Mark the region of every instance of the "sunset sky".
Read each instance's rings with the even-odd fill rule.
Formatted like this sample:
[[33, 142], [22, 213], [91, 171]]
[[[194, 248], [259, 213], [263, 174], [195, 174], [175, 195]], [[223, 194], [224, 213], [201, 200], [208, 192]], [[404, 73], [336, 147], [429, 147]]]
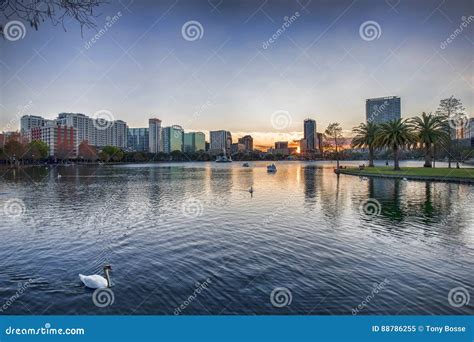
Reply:
[[[365, 119], [365, 98], [396, 95], [402, 99], [402, 116], [408, 117], [435, 110], [440, 99], [453, 95], [461, 99], [470, 117], [474, 106], [473, 91], [474, 17], [473, 1], [390, 1], [318, 1], [314, 0], [282, 1], [152, 1], [124, 0], [103, 5], [97, 9], [97, 30], [103, 28], [108, 18], [117, 17], [105, 33], [91, 43], [96, 31], [85, 28], [82, 36], [78, 23], [67, 19], [65, 29], [46, 22], [36, 31], [26, 24], [25, 38], [14, 41], [0, 39], [1, 106], [0, 131], [19, 129], [18, 115], [31, 114], [54, 118], [60, 112], [78, 112], [91, 115], [100, 110], [109, 110], [116, 119], [123, 119], [131, 127], [146, 127], [150, 116], [162, 119], [164, 125], [178, 124], [189, 130], [230, 130], [235, 137], [247, 134], [254, 136], [257, 145], [271, 145], [274, 140], [289, 140], [301, 138], [304, 118], [315, 118], [320, 132], [332, 121], [340, 122], [346, 131]], [[194, 40], [185, 39], [182, 32], [183, 24], [196, 20], [202, 27], [201, 36]], [[369, 40], [361, 37], [360, 26], [367, 21], [375, 21], [380, 28], [377, 39]], [[271, 115], [283, 111], [285, 123], [276, 125]], [[292, 21], [282, 34], [276, 34], [286, 19]], [[468, 22], [460, 33], [455, 33], [464, 22]], [[453, 35], [454, 39], [446, 43], [447, 38]], [[277, 38], [268, 43], [274, 33]]]

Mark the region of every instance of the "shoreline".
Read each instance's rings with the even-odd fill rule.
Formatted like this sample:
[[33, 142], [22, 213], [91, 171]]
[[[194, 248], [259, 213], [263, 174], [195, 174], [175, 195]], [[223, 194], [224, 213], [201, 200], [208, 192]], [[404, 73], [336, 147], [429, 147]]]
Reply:
[[[474, 177], [450, 176], [448, 175], [452, 173], [459, 173], [459, 170], [466, 170], [464, 169], [459, 169], [437, 168], [436, 169], [413, 167], [402, 167], [402, 171], [394, 171], [391, 167], [386, 170], [375, 167], [373, 168], [368, 168], [361, 170], [355, 168], [343, 169], [334, 169], [334, 173], [338, 174], [363, 177], [371, 177], [391, 179], [402, 179], [418, 181], [444, 182], [451, 183], [474, 184]], [[446, 172], [446, 176], [442, 175], [414, 174], [410, 174], [410, 172], [426, 173], [433, 170]]]

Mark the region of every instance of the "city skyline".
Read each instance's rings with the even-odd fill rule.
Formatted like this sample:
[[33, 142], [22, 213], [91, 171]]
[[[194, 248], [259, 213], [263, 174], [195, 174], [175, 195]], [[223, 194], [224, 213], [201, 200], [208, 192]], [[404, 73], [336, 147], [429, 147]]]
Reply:
[[[468, 115], [473, 115], [472, 81], [469, 76], [472, 65], [473, 46], [468, 37], [474, 26], [469, 19], [472, 6], [468, 1], [454, 1], [448, 6], [436, 1], [427, 1], [422, 4], [402, 3], [395, 5], [370, 6], [370, 2], [338, 1], [329, 6], [312, 2], [255, 4], [231, 2], [216, 5], [169, 1], [158, 4], [151, 3], [109, 4], [101, 6], [96, 22], [99, 31], [108, 21], [112, 26], [93, 43], [94, 31], [85, 29], [82, 38], [78, 25], [73, 22], [66, 23], [67, 32], [46, 22], [36, 31], [27, 28], [24, 38], [16, 41], [2, 40], [0, 46], [2, 53], [0, 67], [2, 77], [0, 130], [5, 130], [18, 113], [51, 117], [63, 111], [92, 114], [101, 110], [108, 110], [118, 119], [126, 121], [130, 127], [145, 127], [149, 117], [155, 116], [171, 124], [179, 124], [191, 131], [230, 130], [235, 138], [251, 134], [257, 146], [272, 146], [274, 141], [302, 139], [301, 121], [309, 117], [315, 119], [321, 129], [336, 118], [347, 132], [365, 119], [365, 99], [395, 95], [402, 98], [402, 117], [418, 115], [423, 111], [435, 111], [440, 99], [453, 95], [462, 100]], [[202, 38], [190, 41], [182, 35], [183, 24], [194, 20], [202, 25]], [[379, 37], [365, 41], [360, 33], [361, 24], [373, 20], [380, 26]], [[271, 120], [274, 112], [289, 113], [286, 125], [277, 125]], [[448, 43], [447, 39], [466, 21], [467, 26]], [[285, 22], [289, 26], [281, 35], [278, 31]]]

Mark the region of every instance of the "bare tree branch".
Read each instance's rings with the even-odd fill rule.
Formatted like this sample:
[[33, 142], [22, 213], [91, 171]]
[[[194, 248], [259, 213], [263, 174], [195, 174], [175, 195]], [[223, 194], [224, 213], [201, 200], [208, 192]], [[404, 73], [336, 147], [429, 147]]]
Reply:
[[[65, 23], [65, 19], [72, 18], [80, 24], [81, 30], [81, 34], [84, 27], [89, 28], [96, 28], [94, 9], [107, 1], [101, 0], [0, 0], [0, 10], [1, 14], [6, 21], [13, 19], [19, 19], [28, 23], [37, 31], [39, 26], [47, 20], [51, 21], [54, 26], [61, 24], [66, 32]], [[4, 37], [3, 29], [4, 25], [0, 24], [1, 35]]]

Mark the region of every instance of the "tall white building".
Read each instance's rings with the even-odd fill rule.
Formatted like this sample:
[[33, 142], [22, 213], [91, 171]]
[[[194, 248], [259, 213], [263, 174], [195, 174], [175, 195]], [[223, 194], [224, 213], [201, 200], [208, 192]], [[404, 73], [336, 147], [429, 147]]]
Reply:
[[111, 121], [102, 121], [99, 125], [95, 119], [80, 113], [60, 113], [56, 120], [48, 120], [41, 117], [23, 116], [21, 119], [21, 126], [26, 132], [34, 127], [45, 127], [50, 125], [57, 126], [57, 125], [74, 128], [74, 134], [75, 150], [78, 151], [78, 148], [82, 141], [87, 141], [90, 145], [98, 147], [111, 146], [119, 147], [125, 149], [127, 146], [127, 124], [123, 121], [119, 120]]
[[163, 140], [162, 133], [161, 120], [156, 118], [153, 118], [149, 119], [149, 151], [150, 153], [154, 153], [163, 152]]
[[25, 115], [21, 117], [20, 122], [20, 131], [23, 135], [28, 133], [31, 128], [36, 127], [42, 127], [47, 126], [52, 123], [53, 123], [54, 120], [49, 120], [44, 118], [40, 116], [30, 115]]
[[109, 146], [113, 146], [121, 148], [127, 148], [127, 126], [125, 122], [121, 120], [109, 121], [108, 122], [103, 120], [99, 123], [96, 119], [92, 118], [80, 113], [60, 113], [58, 117], [57, 121], [64, 125], [75, 128], [76, 132], [76, 140], [78, 145], [83, 141], [88, 141], [89, 145], [100, 147]]
[[105, 146], [105, 141], [103, 141], [104, 145], [98, 138], [98, 133], [94, 126], [93, 119], [89, 117], [84, 114], [78, 113], [60, 113], [58, 116], [57, 121], [62, 125], [75, 128], [76, 136], [76, 142], [78, 146], [82, 141], [88, 141], [89, 144], [95, 146]]
[[55, 124], [51, 122], [44, 126], [38, 126], [30, 128], [24, 135], [30, 142], [36, 140], [45, 142], [49, 149], [49, 155], [51, 156], [63, 158], [67, 157], [72, 158], [77, 156], [77, 149], [76, 136], [74, 128]]

